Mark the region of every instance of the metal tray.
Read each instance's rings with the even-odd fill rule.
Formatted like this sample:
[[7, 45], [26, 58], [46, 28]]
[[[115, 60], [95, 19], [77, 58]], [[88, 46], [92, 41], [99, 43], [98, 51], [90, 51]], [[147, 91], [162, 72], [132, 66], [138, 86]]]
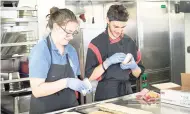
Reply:
[[[68, 111], [69, 112], [78, 112], [82, 114], [89, 114], [91, 112], [98, 111], [102, 111], [97, 107], [95, 106], [98, 104], [92, 104], [94, 105], [89, 105], [87, 106], [75, 108]], [[142, 103], [142, 101], [132, 100], [116, 99], [118, 100], [116, 100], [108, 102], [105, 103], [112, 103], [117, 105], [126, 106], [128, 107], [128, 105], [134, 105], [132, 104], [136, 105], [143, 104], [148, 104], [146, 102]]]
[[89, 114], [90, 112], [99, 111], [99, 107], [98, 109], [95, 105], [96, 105], [95, 103], [94, 105], [86, 106], [78, 108], [73, 109], [68, 112], [74, 112], [72, 111], [78, 112], [82, 114]]
[[[118, 99], [113, 101], [107, 102], [105, 103], [113, 103], [113, 104], [129, 107], [134, 106], [138, 105], [136, 106], [141, 106], [141, 104], [145, 105], [149, 105], [152, 103], [146, 102], [143, 100], [138, 100], [132, 99], [134, 100], [130, 99], [132, 100]], [[98, 104], [94, 104], [92, 105], [86, 106], [72, 109], [72, 110], [67, 111], [70, 112], [74, 112], [72, 111], [77, 112], [78, 112], [82, 114], [89, 114], [90, 112], [99, 111], [101, 110], [97, 107], [95, 106]]]

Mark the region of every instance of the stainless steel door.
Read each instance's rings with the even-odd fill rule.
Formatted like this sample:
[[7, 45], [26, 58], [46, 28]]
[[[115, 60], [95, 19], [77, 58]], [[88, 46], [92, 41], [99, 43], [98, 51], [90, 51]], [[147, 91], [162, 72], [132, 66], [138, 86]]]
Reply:
[[148, 81], [152, 83], [155, 83], [161, 81], [169, 81], [170, 79], [170, 54], [169, 25], [169, 19], [168, 15], [167, 8], [163, 8], [160, 6], [164, 5], [168, 5], [167, 4], [166, 2], [144, 2], [141, 1], [137, 2], [137, 16], [138, 36], [138, 41], [139, 47], [142, 53], [142, 60], [146, 69], [145, 73], [148, 73]]

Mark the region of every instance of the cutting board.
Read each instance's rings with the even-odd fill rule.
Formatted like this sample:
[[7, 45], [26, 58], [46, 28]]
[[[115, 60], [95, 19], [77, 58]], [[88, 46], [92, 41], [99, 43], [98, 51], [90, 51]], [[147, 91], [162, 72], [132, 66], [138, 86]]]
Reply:
[[82, 113], [74, 112], [64, 112], [62, 113], [60, 114], [80, 114]]
[[170, 82], [166, 83], [154, 84], [152, 86], [157, 88], [160, 89], [167, 89], [176, 87], [180, 87], [180, 85]]
[[87, 114], [114, 114], [112, 113], [102, 111], [95, 111]]
[[96, 105], [97, 107], [104, 111], [110, 112], [114, 114], [154, 114], [151, 112], [142, 110], [133, 108], [131, 108], [123, 106], [117, 105], [110, 103], [104, 103]]

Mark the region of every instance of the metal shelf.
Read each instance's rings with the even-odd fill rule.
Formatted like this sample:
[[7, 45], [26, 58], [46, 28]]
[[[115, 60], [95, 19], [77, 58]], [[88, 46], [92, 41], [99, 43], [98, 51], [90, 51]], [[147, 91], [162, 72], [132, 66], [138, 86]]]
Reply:
[[[13, 94], [25, 92], [31, 92], [33, 90], [30, 88], [22, 88], [24, 89], [17, 90], [9, 91], [9, 94]], [[28, 79], [28, 81], [29, 81], [29, 80]]]
[[[20, 32], [32, 32], [34, 30], [30, 29], [27, 29], [26, 26], [18, 26], [21, 27], [26, 27], [21, 29], [17, 28], [19, 29], [7, 30], [7, 33]], [[12, 25], [12, 27], [13, 27], [13, 26]]]
[[32, 45], [38, 43], [35, 41], [31, 42], [23, 42], [15, 43], [11, 43], [1, 44], [0, 47], [4, 47], [17, 46], [28, 45]]
[[1, 2], [18, 2], [20, 0], [1, 0]]
[[1, 21], [1, 23], [5, 23], [6, 25], [6, 23], [19, 22], [37, 22], [38, 21], [37, 18], [2, 18]]
[[21, 93], [30, 92], [33, 90], [30, 88], [23, 88], [19, 90], [7, 91], [3, 91], [2, 90], [1, 95], [5, 96], [10, 95], [8, 96], [13, 95]]
[[1, 81], [0, 83], [3, 84], [12, 83], [25, 81], [29, 81], [29, 78], [21, 78], [19, 79], [7, 80]]
[[170, 67], [164, 67], [166, 68], [154, 69], [149, 69], [145, 70], [145, 73], [152, 73], [159, 72], [166, 71], [170, 70]]
[[13, 7], [1, 7], [1, 9], [0, 7], [1, 11], [9, 11], [22, 10], [35, 11], [37, 11], [37, 9], [33, 8], [27, 8]]

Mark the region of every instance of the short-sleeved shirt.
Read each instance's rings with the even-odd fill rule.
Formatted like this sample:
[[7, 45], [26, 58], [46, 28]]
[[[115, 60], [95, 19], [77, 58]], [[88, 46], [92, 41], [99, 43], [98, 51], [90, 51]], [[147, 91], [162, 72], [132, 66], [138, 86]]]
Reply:
[[51, 63], [54, 64], [64, 65], [67, 64], [66, 54], [68, 54], [69, 61], [73, 71], [76, 77], [81, 74], [80, 71], [80, 66], [78, 56], [76, 51], [74, 47], [70, 44], [64, 46], [64, 54], [62, 55], [60, 54], [58, 49], [56, 47], [50, 35], [49, 34], [51, 45], [52, 56], [52, 60], [51, 62], [51, 58], [49, 50], [47, 44], [47, 36], [40, 40], [33, 48], [30, 54], [29, 59], [29, 77], [40, 78], [46, 79], [48, 74], [49, 68], [50, 70]]
[[[141, 61], [141, 54], [136, 44], [129, 36], [125, 35], [123, 37], [119, 37], [116, 39], [114, 39], [114, 40], [109, 37], [107, 29], [91, 41], [88, 47], [86, 63], [85, 70], [85, 75], [86, 77], [90, 77], [96, 67], [101, 64], [108, 58], [114, 54], [117, 53], [126, 53], [124, 54], [130, 53], [132, 54], [139, 67], [141, 68], [143, 74], [145, 68], [144, 67]], [[124, 70], [120, 68], [120, 63], [112, 65], [111, 66], [96, 80], [115, 80], [122, 81], [129, 80], [131, 73], [131, 71], [129, 70]]]

